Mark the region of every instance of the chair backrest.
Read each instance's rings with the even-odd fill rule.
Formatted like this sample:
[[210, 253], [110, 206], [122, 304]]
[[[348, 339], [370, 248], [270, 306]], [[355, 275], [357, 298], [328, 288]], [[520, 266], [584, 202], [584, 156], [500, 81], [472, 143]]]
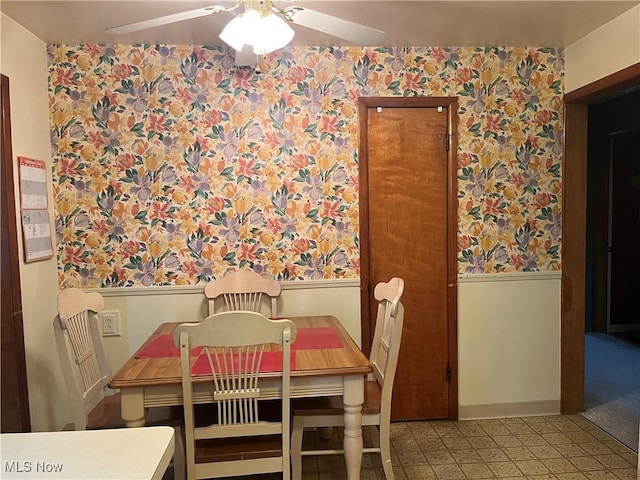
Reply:
[[107, 385], [112, 375], [105, 357], [98, 320], [98, 314], [104, 307], [103, 297], [98, 293], [86, 293], [74, 287], [59, 291], [57, 298], [57, 309], [58, 313], [53, 322], [54, 332], [58, 353], [72, 409], [75, 430], [86, 430], [87, 415], [104, 397]]
[[[289, 320], [270, 320], [260, 313], [247, 311], [231, 311], [211, 315], [197, 323], [182, 324], [175, 330], [174, 341], [181, 351], [181, 364], [187, 463], [188, 468], [194, 468], [195, 440], [216, 438], [249, 437], [268, 435], [282, 435], [282, 452], [280, 456], [265, 460], [270, 465], [281, 462], [282, 469], [289, 469], [290, 455], [290, 394], [291, 346], [296, 336], [296, 325]], [[280, 421], [262, 421], [259, 414], [258, 405], [260, 393], [259, 379], [262, 363], [268, 354], [282, 371], [282, 416]], [[201, 347], [199, 360], [206, 370], [205, 375], [211, 372], [214, 402], [213, 406], [217, 412], [217, 421], [210, 425], [195, 428], [193, 402], [193, 381], [195, 375], [202, 375], [203, 371], [191, 371], [199, 363], [191, 361], [190, 352], [197, 347]], [[217, 472], [233, 472], [233, 466], [217, 464]], [[231, 464], [243, 461], [239, 460], [234, 462], [223, 462]]]
[[404, 280], [398, 277], [393, 277], [389, 282], [377, 284], [374, 290], [374, 297], [379, 302], [375, 327], [374, 336], [369, 359], [373, 370], [372, 375], [381, 387], [381, 414], [390, 415], [392, 391], [401, 343], [404, 314], [404, 308], [400, 300], [404, 289]]
[[242, 270], [229, 273], [222, 278], [207, 283], [204, 288], [204, 295], [208, 299], [209, 315], [215, 314], [216, 299], [222, 298], [227, 311], [249, 311], [260, 312], [263, 293], [271, 299], [271, 318], [277, 318], [277, 300], [281, 292], [281, 284], [276, 280], [267, 278], [255, 272], [248, 270]]

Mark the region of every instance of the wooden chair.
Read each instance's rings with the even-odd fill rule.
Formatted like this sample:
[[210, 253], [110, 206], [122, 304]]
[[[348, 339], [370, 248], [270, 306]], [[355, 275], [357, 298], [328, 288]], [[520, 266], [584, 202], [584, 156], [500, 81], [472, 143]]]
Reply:
[[271, 318], [277, 318], [277, 300], [281, 292], [281, 286], [278, 281], [266, 278], [257, 273], [247, 270], [240, 270], [228, 274], [222, 278], [207, 283], [204, 288], [204, 293], [208, 301], [210, 315], [215, 314], [215, 301], [221, 296], [223, 300], [227, 311], [249, 311], [260, 312], [262, 298], [263, 294], [271, 298]]
[[[290, 348], [296, 336], [296, 325], [289, 320], [270, 320], [260, 313], [245, 311], [215, 313], [200, 322], [180, 325], [174, 333], [174, 340], [181, 351], [182, 379], [187, 475], [188, 480], [277, 472], [283, 472], [283, 479], [290, 479]], [[259, 376], [261, 364], [268, 355], [282, 373], [282, 397], [277, 419], [266, 421], [261, 417]], [[191, 371], [199, 361], [193, 362], [189, 352], [195, 347], [202, 347], [199, 359], [214, 374], [209, 378], [214, 398], [214, 404], [198, 405], [199, 409], [194, 412], [193, 383], [198, 372]], [[208, 407], [210, 415], [201, 422], [204, 407]], [[281, 345], [281, 354], [275, 353], [272, 344]], [[237, 328], [240, 322], [244, 328]]]
[[[112, 377], [112, 373], [107, 363], [98, 322], [99, 313], [104, 307], [104, 299], [98, 292], [86, 293], [74, 287], [59, 291], [57, 298], [57, 307], [58, 313], [53, 322], [55, 340], [73, 415], [73, 425], [75, 430], [85, 430], [119, 428], [126, 428], [121, 416], [121, 402], [119, 393], [108, 395], [108, 383]], [[174, 471], [177, 477], [184, 478], [184, 449], [181, 440], [181, 410], [177, 408], [159, 408], [150, 408], [147, 414], [147, 425], [166, 425], [176, 427], [176, 444], [174, 458]]]
[[[391, 461], [389, 432], [391, 408], [392, 390], [401, 342], [404, 313], [404, 309], [400, 300], [404, 287], [404, 282], [401, 278], [395, 277], [386, 283], [380, 283], [375, 287], [374, 296], [379, 303], [373, 340], [370, 356], [370, 361], [373, 371], [365, 383], [364, 400], [362, 411], [362, 426], [368, 426], [374, 440], [375, 447], [363, 449], [364, 453], [375, 452], [380, 453], [385, 474], [387, 480], [393, 480], [394, 476]], [[302, 473], [302, 456], [313, 455], [340, 454], [344, 450], [302, 450], [303, 431], [305, 427], [337, 427], [344, 426], [342, 397], [323, 397], [325, 398], [301, 399], [293, 402], [293, 425], [291, 442], [292, 480], [300, 480]]]

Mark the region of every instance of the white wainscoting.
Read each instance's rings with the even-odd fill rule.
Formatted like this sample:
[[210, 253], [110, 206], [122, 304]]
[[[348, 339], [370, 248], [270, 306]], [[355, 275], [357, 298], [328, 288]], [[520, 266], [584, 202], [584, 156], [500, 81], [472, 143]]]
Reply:
[[[204, 319], [207, 314], [207, 306], [203, 292], [203, 286], [174, 287], [124, 288], [97, 289], [105, 298], [105, 310], [119, 312], [121, 336], [103, 338], [110, 366], [115, 371], [132, 355], [161, 323], [178, 321], [185, 322]], [[354, 340], [361, 346], [360, 313], [360, 279], [344, 279], [346, 280], [282, 282], [282, 292], [278, 304], [279, 317], [302, 315], [329, 314], [337, 317]], [[265, 314], [269, 313], [268, 303], [265, 302]]]
[[556, 414], [560, 412], [560, 272], [534, 272], [528, 273], [460, 276], [458, 287], [459, 412], [460, 419], [507, 417], [511, 416]]
[[[560, 412], [560, 273], [536, 272], [530, 273], [460, 276], [458, 291], [459, 411], [460, 419], [503, 417], [525, 415], [555, 414]], [[105, 297], [105, 310], [116, 310], [120, 314], [122, 337], [104, 337], [110, 365], [116, 371], [160, 323], [174, 321], [188, 321], [205, 317], [207, 309], [201, 287], [157, 287], [149, 288], [99, 290]], [[359, 279], [347, 280], [284, 282], [279, 307], [280, 316], [315, 314], [334, 314], [360, 346], [361, 341], [360, 320], [360, 294]]]

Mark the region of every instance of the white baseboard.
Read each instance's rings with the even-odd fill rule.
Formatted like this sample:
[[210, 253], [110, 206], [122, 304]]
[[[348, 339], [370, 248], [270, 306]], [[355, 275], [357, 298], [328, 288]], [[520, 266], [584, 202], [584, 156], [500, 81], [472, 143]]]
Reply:
[[526, 402], [479, 405], [459, 405], [459, 420], [465, 420], [485, 419], [528, 416], [553, 415], [560, 414], [560, 399], [555, 400], [549, 400]]

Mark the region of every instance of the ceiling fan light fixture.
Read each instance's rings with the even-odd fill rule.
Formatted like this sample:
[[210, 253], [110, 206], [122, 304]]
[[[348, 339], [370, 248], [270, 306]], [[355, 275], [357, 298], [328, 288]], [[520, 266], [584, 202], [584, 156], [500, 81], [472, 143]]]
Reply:
[[272, 13], [261, 17], [259, 26], [255, 33], [252, 45], [254, 53], [258, 55], [267, 54], [284, 47], [293, 39], [295, 32], [281, 17]]
[[244, 38], [244, 43], [249, 45], [253, 45], [254, 40], [259, 37], [260, 33], [261, 23], [262, 18], [260, 13], [256, 10], [251, 9], [247, 9], [242, 16], [242, 34]]
[[273, 51], [284, 47], [293, 39], [295, 31], [279, 16], [273, 13], [269, 12], [265, 14], [253, 9], [247, 9], [243, 14], [235, 17], [227, 24], [218, 37], [237, 51], [241, 51], [245, 45], [252, 45], [254, 54], [261, 55], [270, 53]]
[[246, 42], [245, 34], [246, 28], [243, 20], [244, 16], [236, 16], [228, 23], [218, 37], [237, 51], [241, 51]]

